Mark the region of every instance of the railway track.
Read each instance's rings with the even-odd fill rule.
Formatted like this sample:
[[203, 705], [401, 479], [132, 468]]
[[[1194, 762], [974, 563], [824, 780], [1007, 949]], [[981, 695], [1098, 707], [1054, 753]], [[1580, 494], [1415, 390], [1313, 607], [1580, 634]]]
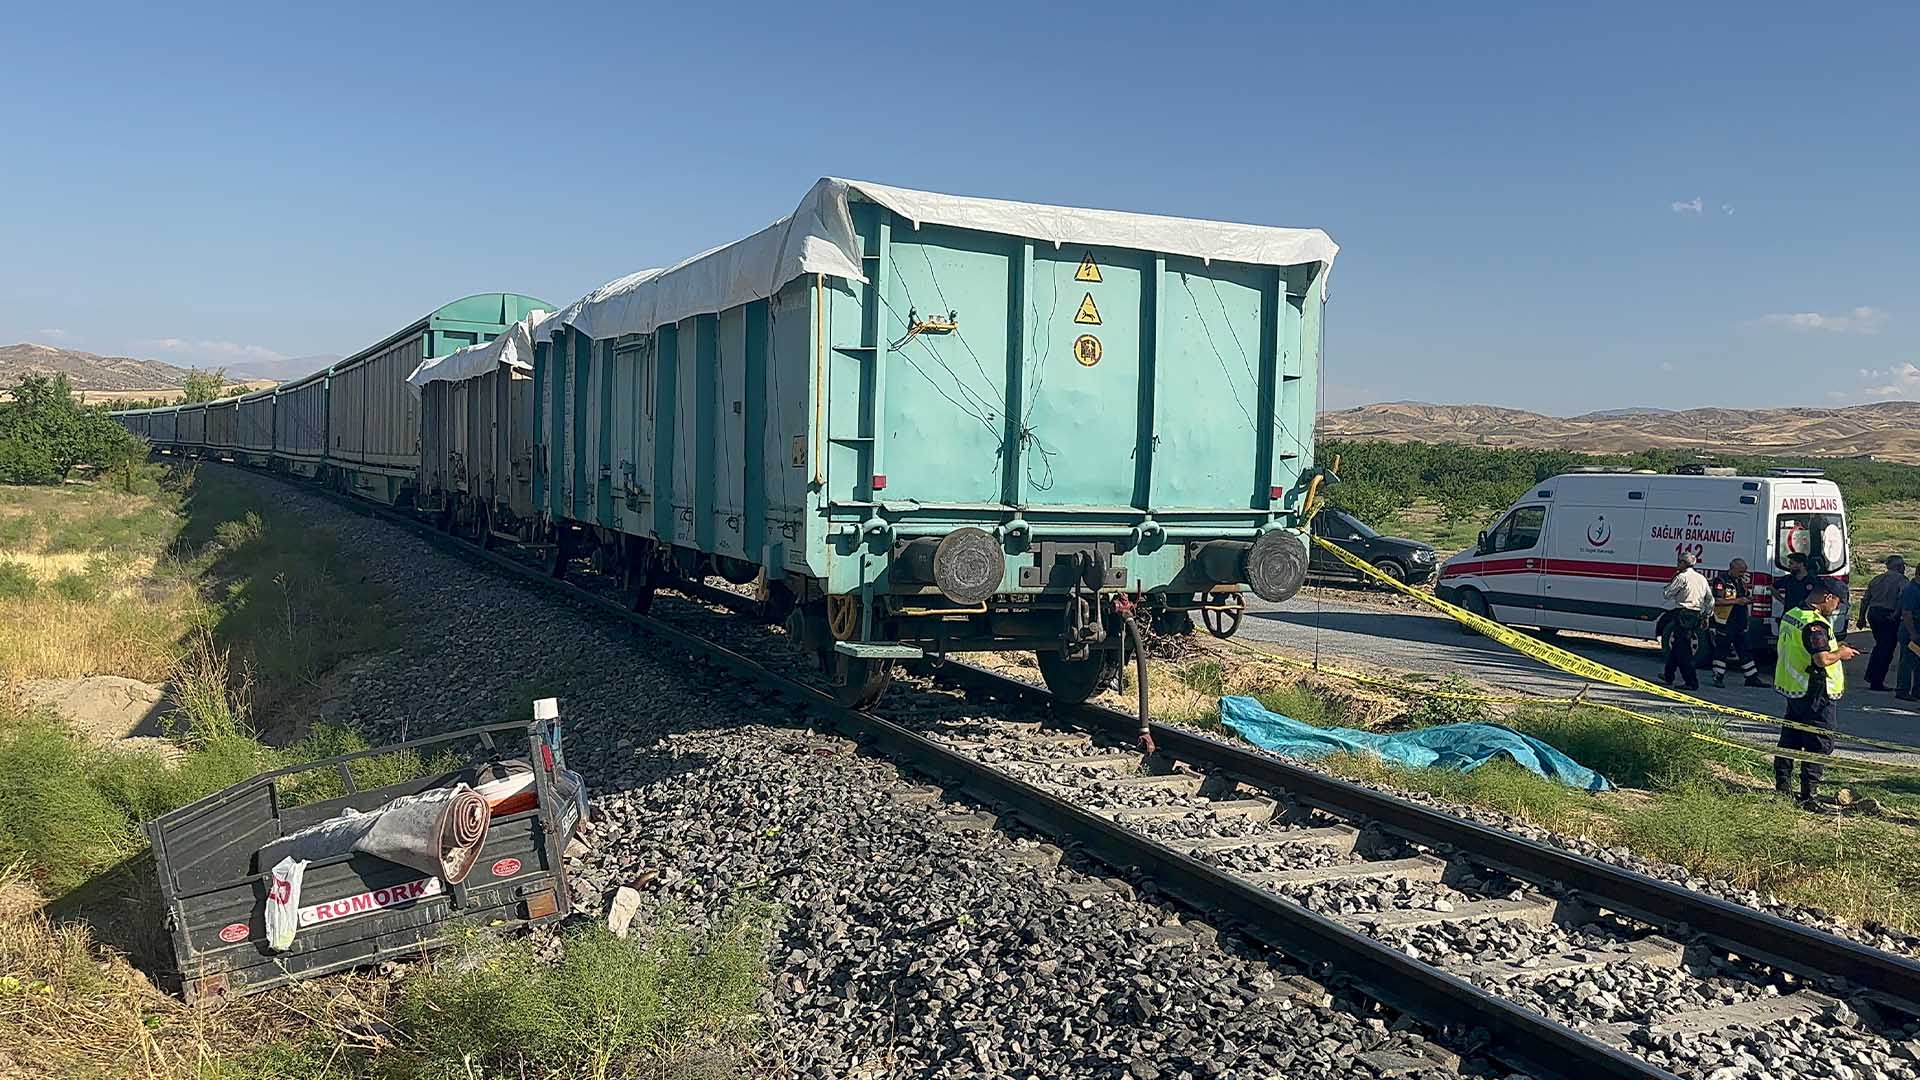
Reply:
[[[627, 611], [615, 584], [590, 573], [560, 581], [526, 561], [445, 535], [410, 515], [348, 496], [330, 495], [347, 507], [391, 521], [509, 574], [541, 583], [804, 708], [874, 750], [1155, 888], [1438, 1032], [1440, 1041], [1538, 1077], [1771, 1076], [1803, 1057], [1836, 1060], [1856, 1078], [1920, 1076], [1911, 1020], [1920, 1015], [1920, 963], [1353, 784], [1182, 728], [1153, 724], [1157, 753], [1145, 759], [1133, 748], [1137, 718], [1099, 705], [1062, 706], [1036, 686], [960, 662], [920, 671], [883, 704], [895, 717], [847, 709], [776, 657], [801, 653], [767, 628], [693, 604], [658, 605], [648, 617]], [[700, 583], [683, 591], [706, 604], [751, 611], [745, 597]], [[1381, 1075], [1432, 1069], [1431, 1058], [1368, 1062]]]

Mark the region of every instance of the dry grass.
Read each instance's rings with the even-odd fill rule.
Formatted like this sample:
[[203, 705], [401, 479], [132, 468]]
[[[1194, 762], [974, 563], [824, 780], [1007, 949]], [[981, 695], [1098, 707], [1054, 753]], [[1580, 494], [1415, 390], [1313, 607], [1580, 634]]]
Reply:
[[190, 586], [176, 586], [156, 596], [81, 602], [52, 595], [0, 601], [0, 670], [11, 680], [81, 676], [110, 673], [153, 682], [165, 681], [172, 669], [178, 641], [195, 620], [195, 594]]
[[213, 1080], [264, 1075], [259, 1048], [284, 1046], [289, 1038], [317, 1029], [346, 1044], [362, 1041], [352, 1033], [369, 1031], [386, 994], [382, 983], [361, 979], [329, 980], [325, 987], [301, 987], [208, 1007], [190, 1007], [161, 992], [120, 956], [95, 944], [84, 924], [56, 925], [41, 912], [42, 899], [17, 867], [0, 871], [0, 1076], [54, 1076], [106, 1080]]
[[179, 527], [178, 494], [150, 484], [141, 493], [131, 494], [99, 485], [0, 489], [0, 563], [6, 572], [6, 589], [0, 591], [0, 682], [0, 691], [28, 679], [114, 674], [155, 682], [168, 678], [188, 629], [207, 615], [189, 574], [168, 552]]

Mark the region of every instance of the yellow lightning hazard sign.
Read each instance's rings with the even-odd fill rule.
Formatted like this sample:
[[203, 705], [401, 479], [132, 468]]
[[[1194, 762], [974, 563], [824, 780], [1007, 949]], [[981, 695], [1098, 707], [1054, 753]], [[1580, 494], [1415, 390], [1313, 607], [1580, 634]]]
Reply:
[[1075, 280], [1083, 282], [1099, 283], [1103, 280], [1099, 269], [1090, 251], [1084, 255], [1075, 275]]

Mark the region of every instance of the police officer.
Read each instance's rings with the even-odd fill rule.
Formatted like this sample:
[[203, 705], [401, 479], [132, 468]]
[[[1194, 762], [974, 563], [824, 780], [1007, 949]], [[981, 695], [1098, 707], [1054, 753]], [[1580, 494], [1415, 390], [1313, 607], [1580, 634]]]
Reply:
[[[1833, 620], [1842, 598], [1835, 586], [1820, 580], [1808, 590], [1804, 606], [1792, 609], [1783, 616], [1777, 644], [1778, 657], [1774, 681], [1777, 690], [1788, 699], [1784, 717], [1795, 726], [1783, 726], [1778, 743], [1779, 748], [1830, 755], [1834, 744], [1835, 704], [1845, 692], [1844, 662], [1858, 655], [1856, 650], [1835, 640]], [[1821, 763], [1801, 762], [1799, 797], [1803, 808], [1819, 809], [1814, 793], [1824, 771]], [[1794, 760], [1785, 757], [1774, 757], [1776, 793], [1789, 797]]]
[[1816, 582], [1810, 571], [1809, 559], [1804, 553], [1794, 552], [1788, 555], [1789, 576], [1776, 582], [1775, 588], [1781, 597], [1784, 612], [1803, 606], [1807, 600], [1809, 591]]
[[1724, 687], [1729, 658], [1738, 661], [1746, 686], [1766, 686], [1755, 665], [1748, 636], [1750, 623], [1751, 581], [1748, 565], [1744, 559], [1734, 558], [1724, 573], [1717, 575], [1712, 582], [1714, 605], [1708, 628], [1708, 636], [1714, 685]]

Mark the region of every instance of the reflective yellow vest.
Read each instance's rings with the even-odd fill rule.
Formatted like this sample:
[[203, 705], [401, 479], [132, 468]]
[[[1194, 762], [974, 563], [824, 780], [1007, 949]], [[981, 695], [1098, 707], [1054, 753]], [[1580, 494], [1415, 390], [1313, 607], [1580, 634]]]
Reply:
[[[1811, 653], [1805, 648], [1802, 633], [1808, 626], [1815, 624], [1830, 625], [1827, 619], [1811, 609], [1796, 608], [1783, 615], [1777, 645], [1777, 659], [1774, 683], [1780, 693], [1790, 698], [1804, 697], [1809, 690], [1810, 674], [1816, 663]], [[1834, 700], [1841, 698], [1845, 687], [1844, 665], [1837, 663], [1825, 667], [1827, 695]]]

